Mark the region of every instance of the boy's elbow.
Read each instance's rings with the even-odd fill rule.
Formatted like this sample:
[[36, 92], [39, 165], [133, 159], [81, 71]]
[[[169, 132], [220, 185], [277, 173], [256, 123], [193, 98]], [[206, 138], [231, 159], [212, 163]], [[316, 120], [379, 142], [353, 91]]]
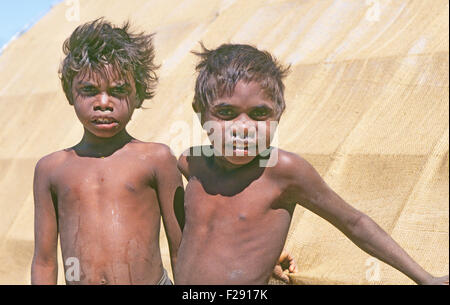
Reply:
[[359, 212], [347, 223], [346, 227], [347, 231], [351, 233], [353, 235], [357, 235], [364, 231], [366, 231], [370, 226], [373, 222], [373, 221], [370, 217], [365, 214], [361, 212]]

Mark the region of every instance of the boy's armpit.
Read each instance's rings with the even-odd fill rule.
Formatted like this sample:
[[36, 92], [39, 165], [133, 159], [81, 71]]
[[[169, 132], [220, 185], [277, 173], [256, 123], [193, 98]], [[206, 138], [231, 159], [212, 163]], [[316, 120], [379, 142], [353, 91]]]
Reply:
[[175, 215], [179, 224], [181, 231], [183, 231], [185, 223], [185, 219], [184, 200], [184, 188], [182, 187], [178, 187], [175, 193], [173, 206]]

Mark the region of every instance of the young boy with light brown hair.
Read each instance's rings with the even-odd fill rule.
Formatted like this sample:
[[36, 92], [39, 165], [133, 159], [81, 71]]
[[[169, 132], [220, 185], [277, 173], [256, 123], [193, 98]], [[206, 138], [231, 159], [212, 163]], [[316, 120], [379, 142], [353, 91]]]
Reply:
[[298, 155], [270, 146], [275, 129], [285, 108], [283, 79], [288, 72], [270, 54], [248, 45], [225, 44], [211, 51], [203, 47], [203, 52], [196, 53], [200, 58], [193, 105], [194, 111], [201, 115], [201, 122], [211, 141], [211, 146], [191, 147], [179, 158], [178, 167], [188, 181], [185, 192], [185, 224], [175, 272], [175, 284], [266, 284], [283, 248], [295, 206], [299, 204], [330, 222], [364, 251], [396, 268], [419, 284], [448, 284], [448, 276], [434, 277], [420, 266], [381, 228], [368, 216], [352, 207], [330, 188], [308, 162]]
[[102, 19], [79, 26], [64, 44], [65, 57], [61, 70], [61, 81], [66, 96], [85, 130], [80, 142], [74, 146], [45, 156], [36, 165], [34, 181], [35, 216], [35, 248], [31, 273], [32, 284], [57, 284], [57, 242], [59, 233], [64, 263], [69, 261], [71, 270], [66, 270], [70, 277], [66, 277], [66, 284], [172, 284], [163, 267], [159, 243], [160, 223], [161, 215], [168, 240], [172, 267], [176, 263], [178, 247], [181, 239], [181, 230], [174, 211], [183, 204], [183, 188], [181, 176], [176, 165], [176, 158], [166, 145], [139, 141], [131, 136], [125, 129], [135, 109], [139, 108], [144, 100], [153, 97], [157, 79], [152, 36], [143, 33], [135, 34], [130, 31], [129, 24], [117, 27]]

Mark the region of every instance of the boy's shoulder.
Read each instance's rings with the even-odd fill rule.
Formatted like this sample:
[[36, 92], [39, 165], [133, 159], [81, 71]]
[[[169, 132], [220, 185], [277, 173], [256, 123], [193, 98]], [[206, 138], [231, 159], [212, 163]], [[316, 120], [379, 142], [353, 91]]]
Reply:
[[[291, 183], [308, 177], [315, 171], [311, 164], [302, 157], [300, 155], [274, 147], [272, 147], [269, 159], [266, 159], [268, 166], [266, 166], [267, 176], [276, 181], [285, 182], [289, 184]], [[178, 168], [186, 178], [189, 176], [189, 164], [190, 162], [204, 159], [202, 153], [201, 153], [205, 147], [209, 149], [209, 146], [194, 146], [186, 150], [179, 156], [177, 164]], [[191, 158], [196, 156], [202, 156], [199, 158]]]
[[133, 141], [129, 147], [136, 153], [137, 153], [140, 160], [147, 160], [148, 162], [152, 162], [156, 165], [160, 165], [164, 166], [168, 162], [176, 164], [177, 159], [170, 147], [162, 143], [150, 142], [136, 141]]
[[267, 167], [267, 175], [276, 181], [287, 184], [298, 184], [304, 182], [311, 177], [316, 174], [316, 172], [312, 165], [306, 160], [298, 154], [290, 152], [277, 148], [273, 148], [271, 154], [270, 158], [276, 159], [272, 161], [274, 165], [270, 167]]
[[192, 156], [197, 156], [201, 157], [202, 156], [202, 152], [204, 149], [204, 147], [210, 147], [208, 146], [194, 146], [185, 150], [179, 157], [177, 162], [177, 166], [179, 170], [183, 175], [186, 178], [190, 177], [189, 176], [189, 170], [188, 172], [189, 166], [189, 160], [190, 162]]
[[36, 171], [37, 169], [44, 170], [49, 169], [62, 164], [68, 157], [69, 159], [70, 149], [62, 149], [64, 150], [57, 151], [46, 155], [37, 161], [36, 166]]
[[64, 150], [57, 151], [46, 155], [40, 159], [38, 161], [35, 166], [35, 176], [40, 179], [48, 180], [53, 172], [57, 169], [61, 167], [70, 157], [70, 149], [62, 149]]
[[[162, 143], [150, 142], [137, 141], [133, 141], [129, 147], [132, 151], [154, 157], [154, 159], [161, 161], [168, 160], [175, 162], [176, 158], [174, 154], [170, 148], [166, 145]], [[44, 171], [54, 169], [73, 157], [75, 156], [73, 147], [57, 151], [49, 154], [43, 157], [37, 162], [36, 166], [36, 170]]]
[[131, 145], [132, 149], [138, 152], [145, 153], [149, 153], [158, 157], [167, 157], [171, 156], [175, 157], [174, 153], [172, 151], [168, 145], [162, 143], [152, 142], [147, 142], [136, 140], [131, 143]]

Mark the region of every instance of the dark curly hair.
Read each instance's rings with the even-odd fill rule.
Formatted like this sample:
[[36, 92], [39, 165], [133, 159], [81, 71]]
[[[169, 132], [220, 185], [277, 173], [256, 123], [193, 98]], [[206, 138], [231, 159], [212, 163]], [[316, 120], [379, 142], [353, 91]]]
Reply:
[[138, 102], [136, 108], [140, 107], [145, 99], [151, 99], [154, 95], [154, 91], [158, 78], [155, 71], [159, 68], [153, 63], [154, 57], [153, 34], [146, 34], [142, 33], [134, 34], [129, 31], [130, 25], [128, 21], [121, 27], [116, 27], [102, 18], [90, 22], [86, 23], [77, 27], [68, 39], [63, 43], [63, 51], [66, 56], [60, 67], [59, 74], [64, 92], [70, 104], [73, 104], [72, 87], [73, 80], [78, 73], [90, 73], [96, 71], [107, 75], [107, 66], [111, 65], [116, 73], [123, 77], [131, 75], [135, 81], [136, 91], [136, 95]]
[[285, 109], [284, 90], [284, 85], [282, 81], [287, 74], [290, 67], [283, 67], [268, 51], [261, 51], [252, 46], [244, 44], [223, 44], [216, 49], [212, 50], [208, 50], [201, 42], [202, 52], [191, 52], [201, 58], [196, 68], [198, 75], [196, 82], [194, 99], [192, 105], [195, 112], [203, 114], [205, 110], [213, 101], [222, 96], [226, 95], [231, 96], [238, 81], [242, 80], [246, 82], [257, 81], [268, 97], [277, 105], [278, 118]]

